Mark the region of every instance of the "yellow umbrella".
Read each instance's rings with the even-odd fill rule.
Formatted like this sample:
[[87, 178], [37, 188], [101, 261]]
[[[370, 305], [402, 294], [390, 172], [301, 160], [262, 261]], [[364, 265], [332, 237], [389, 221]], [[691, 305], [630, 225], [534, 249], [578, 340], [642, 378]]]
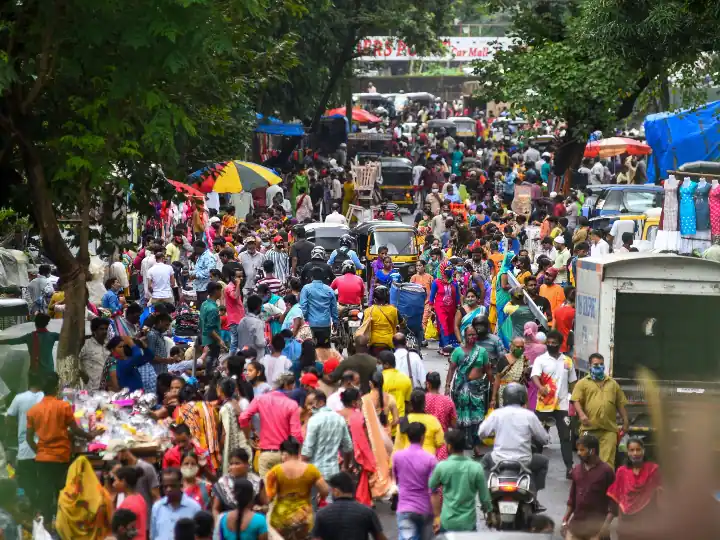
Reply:
[[240, 161], [230, 161], [222, 164], [218, 164], [202, 171], [215, 177], [215, 182], [213, 186], [212, 191], [219, 193], [231, 193], [250, 192], [258, 188], [266, 187], [277, 184], [281, 182], [281, 178], [271, 170], [255, 163]]

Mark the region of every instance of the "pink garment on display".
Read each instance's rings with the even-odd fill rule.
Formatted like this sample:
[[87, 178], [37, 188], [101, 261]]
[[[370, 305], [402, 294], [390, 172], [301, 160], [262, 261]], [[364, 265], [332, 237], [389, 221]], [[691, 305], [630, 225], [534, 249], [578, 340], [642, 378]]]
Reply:
[[711, 231], [712, 235], [720, 235], [720, 184], [719, 184], [712, 187], [709, 196], [710, 217]]

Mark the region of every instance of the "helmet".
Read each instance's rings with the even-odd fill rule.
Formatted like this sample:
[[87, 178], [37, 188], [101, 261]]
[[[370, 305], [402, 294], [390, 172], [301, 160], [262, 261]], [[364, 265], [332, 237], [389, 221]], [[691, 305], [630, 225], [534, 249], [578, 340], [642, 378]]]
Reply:
[[385, 286], [379, 285], [374, 288], [373, 299], [386, 304], [389, 300], [389, 289]]
[[472, 324], [476, 331], [478, 326], [483, 325], [486, 329], [486, 334], [488, 330], [489, 331], [490, 326], [488, 317], [485, 315], [479, 315], [473, 319]]
[[342, 263], [341, 270], [342, 274], [351, 273], [355, 273], [356, 269], [355, 265], [352, 260], [347, 260]]
[[311, 254], [311, 259], [320, 259], [325, 260], [326, 258], [326, 251], [324, 247], [320, 246], [316, 246], [312, 249]]
[[528, 395], [526, 387], [521, 384], [512, 382], [508, 384], [503, 391], [503, 406], [514, 405], [524, 406], [528, 400]]
[[340, 246], [351, 247], [352, 247], [354, 243], [353, 238], [350, 234], [345, 234], [341, 237], [340, 242]]

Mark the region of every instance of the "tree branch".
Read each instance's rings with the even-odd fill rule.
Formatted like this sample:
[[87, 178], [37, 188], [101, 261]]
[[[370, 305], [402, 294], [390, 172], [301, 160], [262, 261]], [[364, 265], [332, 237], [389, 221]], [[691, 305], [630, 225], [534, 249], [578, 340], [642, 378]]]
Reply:
[[51, 27], [46, 33], [43, 42], [42, 50], [39, 56], [37, 77], [32, 87], [23, 101], [20, 106], [20, 112], [24, 115], [31, 104], [37, 99], [54, 68], [56, 56], [52, 54], [52, 48], [53, 28]]
[[640, 95], [651, 82], [654, 78], [656, 74], [644, 73], [638, 80], [635, 85], [635, 89], [631, 94], [631, 95], [623, 99], [615, 114], [616, 118], [619, 120], [626, 118], [632, 113], [635, 103]]

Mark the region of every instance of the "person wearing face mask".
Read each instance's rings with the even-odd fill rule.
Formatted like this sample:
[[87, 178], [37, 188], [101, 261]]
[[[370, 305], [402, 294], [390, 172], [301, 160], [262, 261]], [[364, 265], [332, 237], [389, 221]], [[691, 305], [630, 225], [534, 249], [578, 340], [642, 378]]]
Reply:
[[547, 336], [546, 342], [547, 352], [537, 357], [532, 367], [531, 376], [533, 383], [538, 389], [536, 411], [541, 421], [553, 419], [559, 435], [563, 460], [566, 467], [566, 478], [570, 478], [573, 463], [572, 458], [572, 449], [570, 437], [570, 419], [568, 415], [569, 401], [569, 393], [577, 380], [577, 376], [572, 358], [560, 352], [563, 337], [561, 333], [552, 329]]
[[187, 451], [183, 453], [180, 470], [182, 475], [182, 487], [183, 493], [199, 504], [202, 510], [209, 508], [211, 501], [212, 488], [211, 484], [199, 477], [200, 470], [198, 456], [192, 451]]
[[656, 463], [646, 461], [645, 452], [645, 445], [641, 439], [632, 437], [627, 444], [628, 462], [617, 469], [615, 476], [615, 480], [608, 490], [607, 494], [613, 502], [613, 513], [607, 517], [618, 517], [617, 536], [618, 540], [627, 540], [637, 538], [637, 532], [642, 525], [647, 524], [649, 520], [657, 519], [658, 513], [658, 495], [662, 485], [659, 467]]
[[439, 346], [441, 350], [441, 354], [448, 354], [442, 350], [446, 347], [457, 347], [458, 341], [455, 332], [455, 319], [456, 313], [461, 302], [459, 286], [453, 279], [454, 269], [447, 260], [441, 263], [439, 267], [440, 278], [435, 279], [432, 284], [430, 294], [428, 301], [434, 307], [436, 315], [439, 338]]
[[582, 425], [581, 434], [589, 434], [597, 438], [600, 443], [600, 459], [612, 467], [615, 467], [615, 458], [618, 439], [618, 428], [616, 419], [619, 412], [622, 419], [622, 433], [626, 433], [629, 426], [628, 414], [625, 408], [627, 401], [626, 397], [619, 384], [605, 373], [604, 359], [602, 355], [595, 353], [589, 357], [590, 369], [589, 374], [578, 382], [573, 391], [571, 400]]
[[488, 355], [488, 361], [494, 370], [497, 365], [499, 360], [504, 356], [507, 351], [503, 345], [501, 340], [496, 335], [489, 332], [490, 324], [487, 315], [481, 315], [472, 320], [472, 325], [476, 332], [478, 345], [484, 348]]
[[119, 296], [119, 292], [121, 291], [121, 286], [119, 280], [115, 278], [109, 278], [105, 283], [106, 292], [103, 296], [101, 302], [102, 307], [110, 311], [114, 316], [123, 312], [124, 297], [122, 301]]
[[572, 473], [572, 481], [568, 503], [567, 510], [562, 522], [562, 531], [563, 537], [572, 540], [581, 540], [586, 538], [609, 539], [610, 535], [609, 526], [612, 520], [612, 501], [607, 495], [608, 490], [615, 480], [615, 474], [613, 468], [599, 458], [600, 444], [597, 438], [591, 435], [583, 435], [577, 442], [577, 453], [581, 463], [574, 467]]
[[525, 386], [527, 382], [530, 367], [527, 359], [524, 355], [524, 349], [525, 345], [523, 337], [514, 337], [510, 345], [510, 352], [501, 357], [496, 367], [491, 399], [490, 408], [495, 408], [496, 404], [501, 408], [504, 404], [503, 400], [504, 392], [504, 388], [511, 383], [517, 383]]
[[138, 536], [137, 521], [137, 516], [131, 510], [123, 509], [118, 509], [113, 514], [111, 525], [113, 536], [108, 538], [115, 540], [132, 540]]
[[183, 518], [194, 518], [195, 514], [201, 510], [200, 505], [191, 497], [185, 494], [183, 490], [183, 476], [179, 468], [171, 467], [162, 471], [162, 485], [164, 489], [165, 496], [154, 504], [151, 515], [150, 536], [151, 540], [174, 540], [174, 532], [176, 523]]
[[432, 183], [431, 193], [427, 196], [425, 204], [429, 204], [430, 208], [431, 214], [435, 216], [440, 212], [443, 202], [443, 198], [439, 191], [438, 183]]
[[471, 325], [465, 329], [464, 338], [464, 343], [453, 351], [450, 357], [450, 365], [445, 386], [445, 394], [451, 396], [457, 411], [457, 428], [464, 432], [465, 438], [478, 456], [481, 448], [481, 441], [478, 435], [478, 428], [484, 419], [487, 408], [486, 398], [488, 387], [488, 383], [492, 378], [492, 369], [486, 349], [478, 344], [478, 335], [475, 327]]

